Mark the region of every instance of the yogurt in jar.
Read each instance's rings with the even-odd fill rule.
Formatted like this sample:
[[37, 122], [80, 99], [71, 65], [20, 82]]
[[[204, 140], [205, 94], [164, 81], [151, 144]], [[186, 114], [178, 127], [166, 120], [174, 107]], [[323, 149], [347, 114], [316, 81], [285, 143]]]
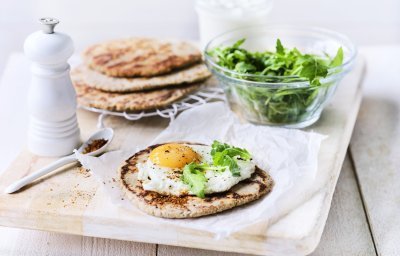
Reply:
[[267, 16], [272, 8], [272, 0], [196, 0], [196, 10], [198, 14], [199, 24], [199, 28], [201, 45], [203, 49], [211, 39], [225, 32], [238, 28], [264, 24], [266, 23]]

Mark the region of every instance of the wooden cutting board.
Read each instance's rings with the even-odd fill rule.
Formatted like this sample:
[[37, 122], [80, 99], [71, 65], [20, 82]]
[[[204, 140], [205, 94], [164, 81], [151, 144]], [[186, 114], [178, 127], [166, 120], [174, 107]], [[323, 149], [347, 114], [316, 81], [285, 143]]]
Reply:
[[[289, 212], [268, 229], [267, 234], [259, 232], [256, 227], [246, 229], [223, 239], [215, 240], [211, 233], [193, 230], [175, 225], [171, 223], [156, 226], [143, 214], [133, 213], [112, 204], [101, 186], [90, 173], [76, 165], [67, 166], [45, 177], [15, 194], [0, 194], [0, 225], [13, 227], [33, 229], [116, 239], [227, 251], [256, 254], [271, 255], [307, 254], [313, 251], [319, 242], [328, 214], [334, 190], [354, 126], [362, 96], [361, 89], [361, 81], [364, 70], [364, 62], [360, 57], [352, 72], [345, 77], [330, 104], [326, 107], [320, 120], [308, 129], [329, 136], [322, 144], [319, 159], [319, 167], [314, 186], [314, 192], [306, 202], [299, 202], [298, 207]], [[116, 136], [111, 145], [111, 149], [125, 149], [148, 144], [162, 130], [168, 125], [168, 119], [150, 118], [134, 122], [115, 117], [106, 117], [105, 126], [114, 127]], [[53, 159], [34, 156], [24, 149], [0, 178], [0, 190], [3, 191], [7, 185], [55, 160]], [[84, 140], [96, 130], [97, 114], [81, 110], [77, 113]], [[305, 223], [301, 229], [296, 229], [299, 219]]]

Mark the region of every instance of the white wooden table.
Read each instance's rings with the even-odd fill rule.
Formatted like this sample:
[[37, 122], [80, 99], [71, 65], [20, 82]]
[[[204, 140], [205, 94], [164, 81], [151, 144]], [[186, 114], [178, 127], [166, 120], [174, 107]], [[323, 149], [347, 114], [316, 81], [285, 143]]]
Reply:
[[[400, 45], [391, 47], [373, 47], [361, 49], [367, 59], [367, 74], [364, 82], [365, 94], [349, 150], [337, 186], [328, 220], [320, 243], [313, 255], [397, 255], [400, 250], [400, 218], [400, 169], [399, 147], [400, 141], [400, 70]], [[140, 243], [58, 234], [0, 227], [0, 255], [145, 255], [239, 255], [236, 254]], [[21, 102], [25, 101], [27, 84], [10, 84], [7, 80], [10, 70], [5, 70], [3, 79], [0, 85], [0, 144], [0, 170], [3, 170], [19, 151], [25, 140], [26, 124], [27, 110]]]

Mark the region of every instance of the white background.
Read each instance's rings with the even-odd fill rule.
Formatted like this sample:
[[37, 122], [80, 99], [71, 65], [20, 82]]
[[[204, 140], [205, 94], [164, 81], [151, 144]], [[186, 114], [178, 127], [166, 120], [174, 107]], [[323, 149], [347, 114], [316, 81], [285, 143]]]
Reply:
[[[62, 21], [58, 29], [70, 34], [74, 40], [78, 51], [87, 45], [105, 38], [111, 38], [138, 35], [144, 35], [166, 37], [176, 37], [194, 39], [198, 39], [197, 17], [194, 8], [194, 0], [43, 0], [0, 0], [0, 70], [1, 74], [7, 57], [11, 51], [22, 51], [23, 40], [31, 32], [38, 29], [37, 18], [44, 16], [53, 16], [58, 18]], [[266, 22], [272, 23], [310, 25], [329, 28], [347, 34], [359, 45], [400, 44], [400, 0], [381, 0], [377, 1], [367, 0], [275, 0], [271, 14]]]

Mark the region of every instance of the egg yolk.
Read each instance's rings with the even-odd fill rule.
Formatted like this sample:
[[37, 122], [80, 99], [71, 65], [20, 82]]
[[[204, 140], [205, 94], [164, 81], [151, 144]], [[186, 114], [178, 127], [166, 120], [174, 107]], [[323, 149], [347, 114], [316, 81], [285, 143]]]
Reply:
[[192, 162], [199, 162], [199, 156], [191, 147], [180, 144], [165, 144], [160, 146], [159, 146], [152, 150], [149, 156], [150, 161], [156, 165], [165, 167], [174, 168], [182, 168], [186, 165]]

